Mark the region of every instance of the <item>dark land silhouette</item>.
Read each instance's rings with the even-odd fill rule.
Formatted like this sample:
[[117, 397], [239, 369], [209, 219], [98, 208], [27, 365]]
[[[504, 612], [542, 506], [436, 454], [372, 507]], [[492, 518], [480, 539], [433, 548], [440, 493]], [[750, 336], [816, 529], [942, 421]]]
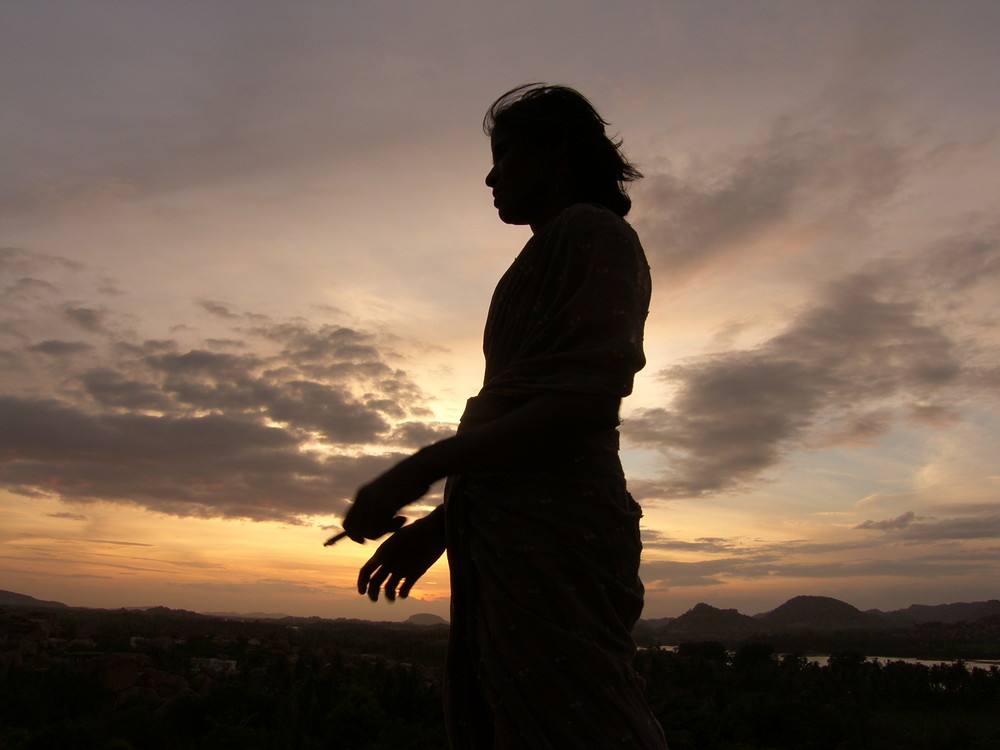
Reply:
[[[439, 702], [449, 625], [310, 618], [244, 619], [211, 616], [163, 607], [111, 610], [79, 608], [0, 591], [0, 681], [0, 748], [346, 748], [361, 750], [447, 747]], [[912, 649], [903, 655], [943, 659], [995, 657], [1000, 649], [1000, 614], [955, 621], [962, 613], [994, 612], [997, 601], [914, 607], [874, 616], [887, 620], [936, 616], [940, 619], [864, 629], [848, 604], [821, 597], [798, 597], [757, 618], [700, 604], [677, 619], [641, 621], [634, 634], [642, 646], [634, 665], [645, 681], [645, 694], [673, 750], [795, 748], [895, 748], [948, 750], [1000, 747], [1000, 669], [970, 668], [961, 662], [930, 665], [866, 660], [868, 643]], [[669, 650], [657, 646], [667, 626], [688, 628], [692, 635]], [[735, 639], [707, 637], [711, 627], [744, 633]], [[744, 634], [748, 620], [774, 628]], [[830, 653], [826, 663], [811, 663], [806, 653]], [[840, 621], [822, 619], [839, 612]]]
[[672, 645], [694, 640], [715, 640], [732, 649], [763, 638], [784, 652], [825, 653], [848, 649], [871, 655], [952, 660], [961, 658], [1000, 660], [1000, 600], [934, 605], [912, 605], [904, 609], [886, 612], [878, 610], [861, 611], [851, 605], [833, 598], [816, 596], [796, 596], [771, 611], [749, 616], [732, 609], [720, 609], [701, 602], [678, 618], [640, 620], [633, 634], [640, 644]]

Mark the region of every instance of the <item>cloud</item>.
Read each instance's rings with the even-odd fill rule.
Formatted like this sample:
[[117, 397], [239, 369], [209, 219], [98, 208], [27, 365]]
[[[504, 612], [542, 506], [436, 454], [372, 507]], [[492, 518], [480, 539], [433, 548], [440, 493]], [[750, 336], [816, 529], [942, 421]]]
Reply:
[[894, 227], [898, 207], [929, 181], [984, 150], [986, 141], [957, 146], [948, 132], [888, 125], [894, 104], [883, 93], [850, 83], [774, 121], [764, 134], [725, 154], [677, 154], [669, 170], [651, 174], [637, 194], [635, 219], [660, 285], [684, 285], [704, 271], [728, 272], [727, 285], [739, 284], [734, 275], [761, 269], [769, 258], [803, 255], [780, 272], [801, 288], [797, 268], [825, 275], [810, 304], [789, 316], [783, 332], [751, 349], [733, 349], [729, 343], [747, 322], [739, 317], [727, 321], [713, 353], [689, 359], [659, 373], [671, 391], [671, 401], [635, 412], [623, 425], [623, 436], [632, 444], [660, 451], [666, 459], [663, 474], [632, 483], [642, 499], [694, 497], [741, 490], [760, 482], [790, 454], [833, 446], [874, 443], [902, 424], [913, 429], [949, 427], [963, 418], [963, 405], [987, 392], [1000, 390], [995, 333], [998, 322], [991, 305], [1000, 271], [1000, 219], [995, 211], [968, 215], [961, 230], [949, 234], [940, 224], [915, 243], [900, 244], [912, 227]]
[[45, 340], [34, 345], [27, 347], [27, 351], [40, 352], [54, 357], [67, 356], [92, 350], [93, 346], [85, 342], [75, 341]]
[[59, 512], [55, 513], [46, 514], [50, 517], [55, 518], [60, 518], [72, 520], [83, 521], [89, 519], [86, 515], [67, 512]]
[[[890, 519], [865, 521], [853, 527], [857, 531], [879, 531], [884, 533], [824, 542], [801, 540], [781, 541], [751, 540], [736, 538], [706, 538], [688, 542], [671, 538], [654, 530], [643, 529], [643, 543], [648, 553], [644, 558], [641, 571], [643, 579], [655, 588], [719, 585], [738, 580], [769, 580], [802, 578], [835, 580], [890, 577], [922, 580], [991, 575], [1000, 559], [1000, 515], [995, 504], [984, 503], [958, 506], [959, 517], [936, 519], [921, 517], [911, 510]], [[697, 554], [704, 558], [696, 561], [660, 560], [657, 555], [664, 553], [684, 552]]]
[[[648, 586], [659, 588], [666, 586], [673, 587], [696, 586], [713, 586], [725, 584], [724, 576], [731, 575], [734, 565], [733, 560], [718, 560], [687, 562], [660, 560], [652, 561], [645, 560], [641, 566], [641, 576]], [[739, 566], [741, 562], [735, 561], [735, 567]]]
[[102, 330], [105, 324], [108, 314], [106, 310], [95, 308], [82, 306], [75, 304], [66, 304], [63, 309], [63, 313], [65, 317], [76, 325], [88, 332], [97, 332]]
[[83, 371], [79, 376], [80, 383], [91, 397], [103, 407], [136, 410], [164, 411], [169, 409], [171, 405], [169, 398], [153, 383], [134, 380], [110, 368], [103, 367]]
[[856, 529], [870, 529], [887, 531], [888, 530], [901, 529], [905, 528], [915, 520], [915, 515], [912, 511], [908, 511], [895, 518], [879, 521], [868, 520], [854, 527]]
[[242, 593], [263, 595], [276, 593], [284, 595], [298, 593], [312, 593], [325, 595], [334, 590], [347, 589], [352, 591], [351, 587], [339, 586], [326, 582], [304, 582], [300, 580], [278, 579], [259, 579], [255, 581], [228, 582], [208, 581], [185, 581], [172, 584], [188, 589], [225, 593]]
[[700, 271], [724, 262], [741, 262], [789, 239], [802, 248], [809, 244], [805, 238], [853, 231], [904, 186], [906, 177], [921, 158], [918, 148], [889, 138], [876, 125], [844, 121], [826, 104], [813, 110], [776, 119], [766, 135], [737, 155], [721, 155], [706, 159], [694, 157], [687, 168], [649, 175], [641, 185], [635, 221], [654, 265], [669, 269], [667, 284], [681, 283]]
[[653, 529], [642, 528], [642, 545], [646, 549], [712, 553], [726, 553], [730, 554], [739, 550], [740, 546], [736, 540], [720, 538], [699, 538], [693, 541], [687, 541], [673, 538]]
[[1000, 277], [1000, 225], [988, 223], [984, 226], [940, 239], [932, 243], [923, 255], [924, 272], [930, 281], [954, 291], [963, 291], [984, 283], [988, 284]]
[[102, 544], [124, 546], [151, 547], [156, 546], [152, 544], [127, 541], [94, 539], [89, 541], [94, 544]]
[[885, 541], [872, 541], [858, 543], [846, 542], [838, 544], [788, 543], [765, 543], [746, 547], [738, 554], [729, 553], [715, 558], [691, 562], [685, 561], [644, 559], [640, 571], [644, 581], [655, 588], [720, 585], [736, 580], [783, 579], [805, 578], [834, 580], [891, 577], [921, 580], [969, 575], [991, 574], [1000, 558], [1000, 548], [959, 549], [949, 546], [946, 550], [925, 552], [921, 554], [903, 554], [906, 548], [897, 548], [895, 555], [885, 555]]
[[[72, 503], [121, 502], [179, 516], [234, 517], [297, 523], [307, 516], [340, 514], [358, 487], [415, 448], [451, 433], [451, 426], [434, 421], [425, 394], [398, 364], [407, 358], [397, 350], [405, 341], [386, 342], [377, 334], [354, 328], [279, 320], [202, 300], [196, 304], [228, 327], [227, 336], [206, 338], [191, 347], [169, 338], [141, 340], [116, 310], [57, 300], [59, 287], [53, 284], [44, 303], [28, 300], [8, 313], [7, 321], [31, 317], [33, 327], [22, 328], [0, 363], [6, 369], [5, 394], [0, 396], [0, 486], [23, 495], [56, 497]], [[55, 261], [30, 254], [7, 254], [7, 270], [19, 273], [52, 267]], [[82, 332], [83, 340], [32, 337], [66, 321]]]
[[199, 300], [198, 305], [211, 314], [224, 319], [231, 320], [238, 319], [239, 315], [232, 311], [229, 305], [218, 301], [210, 300]]
[[93, 414], [56, 402], [0, 397], [0, 483], [9, 490], [26, 494], [42, 493], [77, 502], [112, 501], [132, 503], [174, 515], [223, 516], [294, 521], [301, 515], [338, 513], [357, 487], [402, 455], [325, 456], [302, 449], [303, 438], [285, 429], [265, 425], [255, 419], [214, 414], [194, 417], [151, 416], [138, 414]]
[[[15, 276], [20, 280], [27, 274], [38, 273], [56, 267], [77, 271], [82, 270], [85, 266], [78, 262], [63, 257], [21, 248], [5, 246], [0, 248], [0, 274]], [[49, 282], [39, 279], [31, 280], [45, 286], [50, 286]]]
[[895, 425], [899, 407], [942, 413], [945, 407], [936, 407], [933, 399], [960, 379], [964, 371], [956, 344], [942, 329], [924, 321], [917, 303], [890, 299], [883, 292], [884, 275], [860, 273], [827, 285], [820, 301], [795, 315], [785, 330], [754, 349], [731, 351], [694, 358], [660, 372], [660, 377], [677, 388], [669, 406], [637, 410], [623, 425], [623, 435], [629, 443], [662, 451], [668, 460], [668, 470], [647, 490], [662, 497], [691, 497], [741, 489], [756, 481], [791, 451], [874, 440]]
[[981, 540], [1000, 539], [1000, 514], [997, 503], [967, 503], [931, 507], [933, 512], [954, 514], [950, 518], [936, 518], [918, 516], [910, 510], [894, 518], [876, 521], [869, 519], [853, 528], [859, 530], [876, 530], [885, 532], [892, 541], [907, 543], [930, 543], [969, 540]]
[[1000, 539], [1000, 513], [995, 512], [990, 514], [980, 514], [974, 517], [954, 518], [908, 524], [897, 538], [910, 542], [930, 542], [959, 540]]

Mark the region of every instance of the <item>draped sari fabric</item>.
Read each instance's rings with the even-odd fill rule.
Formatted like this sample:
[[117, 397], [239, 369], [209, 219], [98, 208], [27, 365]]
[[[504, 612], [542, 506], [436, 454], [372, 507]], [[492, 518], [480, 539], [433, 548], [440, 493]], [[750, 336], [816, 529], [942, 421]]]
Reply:
[[[501, 471], [468, 473], [449, 478], [444, 504], [452, 591], [452, 628], [446, 682], [446, 709], [451, 746], [456, 750], [564, 750], [570, 748], [666, 748], [661, 730], [645, 703], [640, 682], [629, 666], [636, 649], [630, 633], [642, 609], [643, 587], [638, 577], [640, 509], [627, 492], [618, 454], [617, 424], [580, 435], [571, 434], [542, 455]], [[565, 392], [621, 398], [631, 392], [634, 373], [644, 365], [641, 340], [650, 294], [648, 268], [639, 241], [627, 223], [602, 207], [581, 203], [567, 209], [531, 239], [496, 288], [485, 328], [486, 375], [483, 390], [469, 401], [459, 431], [484, 424], [544, 392]]]

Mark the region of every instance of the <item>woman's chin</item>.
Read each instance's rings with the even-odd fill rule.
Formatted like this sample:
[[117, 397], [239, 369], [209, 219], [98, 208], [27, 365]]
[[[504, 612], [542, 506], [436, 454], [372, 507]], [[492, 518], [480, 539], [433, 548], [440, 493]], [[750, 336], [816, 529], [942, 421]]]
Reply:
[[515, 211], [505, 210], [502, 206], [497, 206], [498, 216], [502, 222], [512, 225], [526, 225], [531, 223], [529, 219]]

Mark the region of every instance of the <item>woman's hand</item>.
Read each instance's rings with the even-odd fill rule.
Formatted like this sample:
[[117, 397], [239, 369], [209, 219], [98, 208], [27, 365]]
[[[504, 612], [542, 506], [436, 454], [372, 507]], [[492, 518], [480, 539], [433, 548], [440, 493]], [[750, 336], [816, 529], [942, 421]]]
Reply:
[[360, 543], [367, 539], [376, 539], [401, 527], [406, 519], [395, 514], [399, 509], [423, 496], [429, 489], [431, 483], [419, 470], [419, 465], [411, 458], [398, 464], [369, 483], [360, 488], [352, 505], [344, 518], [343, 527], [349, 538]]
[[394, 601], [399, 587], [398, 596], [406, 598], [414, 584], [441, 555], [445, 548], [444, 535], [438, 519], [425, 518], [410, 525], [400, 528], [380, 546], [367, 563], [360, 569], [357, 586], [359, 594], [367, 594], [372, 601], [378, 601], [380, 587], [384, 589], [387, 601]]

